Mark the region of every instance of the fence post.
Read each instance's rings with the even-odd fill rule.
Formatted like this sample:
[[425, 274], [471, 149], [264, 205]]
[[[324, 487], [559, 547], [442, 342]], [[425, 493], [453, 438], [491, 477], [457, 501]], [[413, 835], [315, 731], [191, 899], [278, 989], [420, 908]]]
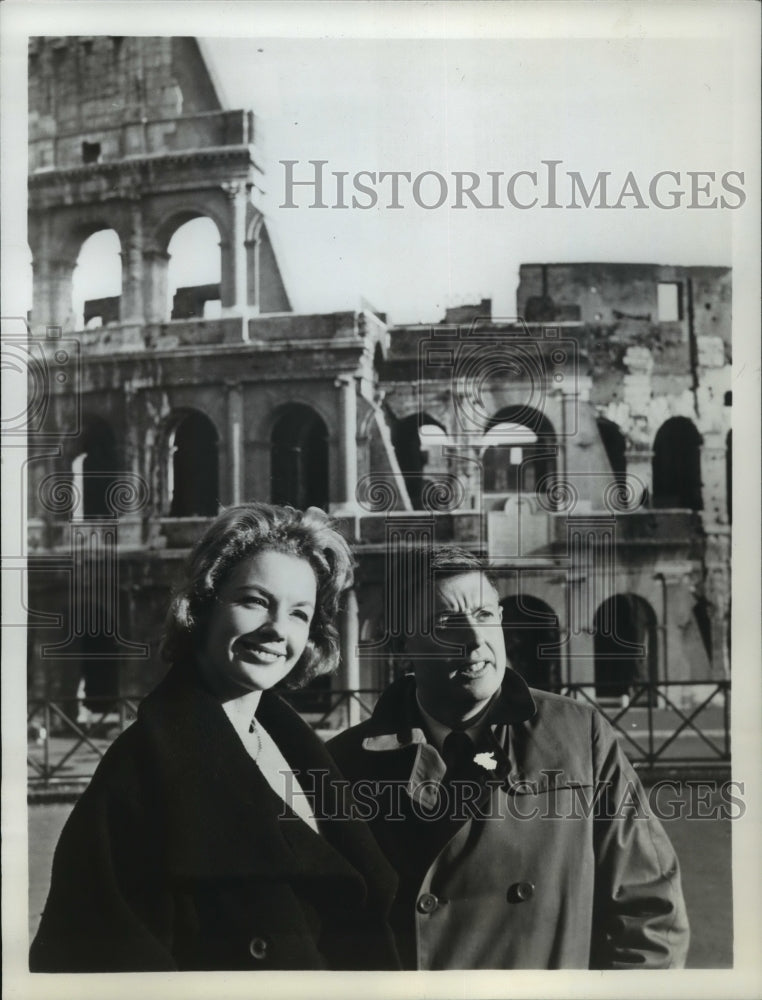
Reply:
[[354, 589], [350, 589], [345, 596], [345, 606], [342, 617], [341, 641], [342, 665], [342, 679], [343, 685], [350, 692], [347, 698], [347, 726], [352, 726], [360, 722], [360, 707], [351, 693], [360, 688], [360, 671], [358, 655], [359, 637], [359, 615], [357, 597]]
[[729, 760], [731, 755], [730, 738], [730, 682], [724, 680], [722, 687], [724, 697], [723, 702], [724, 741], [724, 749], [726, 758]]
[[43, 709], [43, 723], [45, 735], [43, 747], [43, 776], [44, 786], [47, 787], [49, 782], [50, 740], [50, 727], [51, 721], [49, 701], [45, 699]]

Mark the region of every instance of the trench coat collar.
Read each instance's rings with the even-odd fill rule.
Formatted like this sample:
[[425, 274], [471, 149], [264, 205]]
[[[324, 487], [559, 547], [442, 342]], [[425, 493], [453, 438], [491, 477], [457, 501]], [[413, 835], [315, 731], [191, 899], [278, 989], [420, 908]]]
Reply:
[[[406, 789], [409, 796], [429, 809], [436, 805], [437, 787], [444, 777], [446, 766], [435, 746], [427, 740], [416, 698], [415, 678], [411, 675], [405, 675], [394, 682], [382, 695], [367, 726], [362, 748], [369, 751], [405, 751], [405, 761], [410, 760], [410, 771]], [[505, 749], [505, 740], [498, 739], [498, 733], [507, 727], [520, 724], [533, 718], [538, 710], [527, 684], [517, 672], [507, 668], [499, 694], [490, 707], [482, 743], [479, 749], [492, 754], [496, 767], [495, 777], [505, 781], [516, 776], [511, 773], [511, 761]], [[485, 770], [485, 778], [491, 773]]]
[[[320, 835], [295, 816], [270, 786], [244, 748], [218, 701], [198, 683], [193, 670], [175, 666], [140, 706], [137, 717], [150, 747], [148, 756], [162, 800], [156, 803], [169, 873], [180, 879], [235, 878], [254, 876], [267, 879], [334, 878], [350, 883], [361, 897], [366, 890], [360, 870], [379, 891], [389, 875], [365, 831], [356, 823], [326, 823]], [[341, 815], [340, 776], [321, 741], [276, 694], [264, 692], [256, 715], [274, 737], [292, 769], [314, 780], [316, 818]], [[320, 780], [323, 773], [334, 780]]]
[[[425, 743], [426, 739], [415, 695], [415, 678], [411, 675], [405, 675], [392, 683], [381, 696], [366, 729], [368, 734], [363, 742], [364, 748], [370, 750], [398, 749], [403, 746]], [[488, 718], [489, 727], [493, 730], [499, 725], [515, 725], [532, 719], [537, 711], [534, 699], [526, 683], [518, 673], [507, 667], [500, 692], [490, 708]]]

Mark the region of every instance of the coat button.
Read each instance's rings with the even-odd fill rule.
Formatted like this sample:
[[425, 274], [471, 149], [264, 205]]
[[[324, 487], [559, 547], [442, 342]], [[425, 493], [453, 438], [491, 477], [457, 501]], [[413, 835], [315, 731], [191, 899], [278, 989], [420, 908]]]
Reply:
[[535, 887], [533, 883], [528, 881], [523, 881], [511, 885], [507, 893], [508, 901], [514, 903], [519, 903], [531, 899], [535, 891]]
[[437, 910], [439, 906], [439, 900], [434, 894], [428, 893], [424, 893], [419, 898], [417, 902], [417, 908], [420, 913], [429, 914]]
[[252, 957], [258, 960], [262, 960], [267, 956], [268, 945], [266, 940], [260, 937], [253, 937], [249, 945], [249, 950]]

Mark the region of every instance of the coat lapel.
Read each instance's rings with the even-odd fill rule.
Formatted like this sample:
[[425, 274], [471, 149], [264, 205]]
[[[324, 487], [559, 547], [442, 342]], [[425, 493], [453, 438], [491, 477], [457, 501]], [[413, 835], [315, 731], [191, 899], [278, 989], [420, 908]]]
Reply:
[[[218, 701], [195, 681], [192, 672], [174, 667], [155, 691], [142, 702], [138, 715], [147, 735], [156, 788], [162, 789], [163, 802], [157, 804], [162, 827], [159, 833], [165, 846], [166, 864], [171, 877], [182, 880], [244, 878], [285, 879], [338, 878], [355, 885], [359, 894], [365, 892], [360, 874], [333, 846], [330, 839], [315, 833], [275, 793], [241, 743]], [[306, 768], [317, 752], [318, 763], [333, 767], [318, 738], [275, 696], [265, 694], [262, 699], [261, 719], [294, 769]], [[317, 812], [326, 811], [318, 784]]]
[[[406, 676], [394, 682], [380, 698], [362, 741], [363, 749], [388, 757], [388, 766], [394, 770], [398, 779], [406, 779], [408, 796], [426, 809], [434, 808], [436, 803], [436, 787], [445, 775], [445, 765], [435, 747], [426, 741], [415, 696], [415, 683], [412, 677]], [[513, 778], [509, 753], [509, 735], [512, 728], [534, 717], [536, 706], [528, 687], [520, 675], [508, 669], [501, 690], [490, 711], [490, 723], [476, 752], [492, 753], [496, 764], [495, 772], [474, 766], [474, 778], [488, 789], [490, 783], [503, 782]], [[389, 768], [379, 764], [385, 773]]]

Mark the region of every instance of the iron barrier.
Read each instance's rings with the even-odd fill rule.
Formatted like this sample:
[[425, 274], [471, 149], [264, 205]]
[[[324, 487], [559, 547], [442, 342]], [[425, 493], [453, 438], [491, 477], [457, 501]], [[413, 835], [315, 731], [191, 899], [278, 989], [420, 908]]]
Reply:
[[[730, 761], [730, 680], [697, 681], [639, 682], [632, 685], [626, 694], [613, 698], [597, 698], [594, 684], [564, 683], [555, 692], [593, 705], [616, 730], [623, 749], [636, 768], [651, 769], [727, 765]], [[112, 741], [134, 721], [142, 694], [89, 698], [29, 699], [27, 717], [27, 775], [30, 790], [86, 785]], [[314, 701], [315, 710], [302, 714], [306, 721], [323, 736], [331, 735], [369, 716], [381, 692], [377, 689], [335, 689], [321, 693]]]

